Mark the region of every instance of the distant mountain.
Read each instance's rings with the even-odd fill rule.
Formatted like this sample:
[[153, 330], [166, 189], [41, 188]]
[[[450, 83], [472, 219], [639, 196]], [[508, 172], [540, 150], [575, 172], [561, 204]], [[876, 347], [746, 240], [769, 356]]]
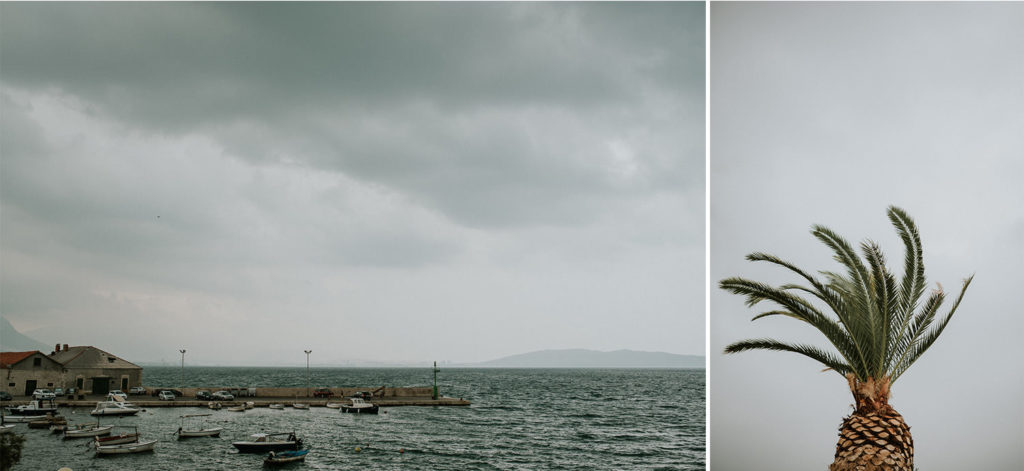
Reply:
[[510, 356], [472, 365], [480, 367], [546, 368], [705, 368], [705, 356], [682, 355], [660, 352], [649, 352], [626, 350], [606, 352], [582, 349], [567, 349], [565, 350], [546, 350]]
[[48, 346], [17, 331], [9, 321], [0, 315], [0, 351], [14, 352], [39, 350], [46, 354], [53, 350], [52, 345]]

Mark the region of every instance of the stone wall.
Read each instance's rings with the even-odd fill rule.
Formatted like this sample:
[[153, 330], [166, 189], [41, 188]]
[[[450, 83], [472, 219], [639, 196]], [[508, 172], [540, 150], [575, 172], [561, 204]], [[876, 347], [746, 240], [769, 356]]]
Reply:
[[[194, 398], [197, 391], [202, 390], [213, 392], [225, 390], [230, 392], [238, 397], [274, 397], [278, 398], [301, 397], [311, 397], [316, 388], [310, 387], [307, 394], [307, 387], [277, 387], [255, 388], [218, 387], [198, 388], [183, 388], [170, 386], [168, 387], [147, 387], [147, 394], [163, 389], [172, 389], [181, 391], [185, 398]], [[363, 391], [373, 393], [375, 397], [391, 397], [430, 397], [433, 392], [433, 387], [409, 387], [401, 388], [385, 387], [382, 392], [379, 387], [363, 387], [359, 388], [353, 387], [334, 387], [329, 388], [334, 394], [335, 398], [351, 396], [357, 392]], [[249, 391], [254, 392], [256, 396], [248, 396]]]

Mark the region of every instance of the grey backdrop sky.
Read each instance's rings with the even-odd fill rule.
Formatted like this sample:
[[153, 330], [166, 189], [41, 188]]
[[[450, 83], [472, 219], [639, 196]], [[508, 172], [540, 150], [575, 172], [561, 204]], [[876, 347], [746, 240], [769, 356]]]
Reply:
[[[837, 269], [828, 249], [810, 235], [811, 224], [827, 225], [856, 244], [868, 237], [880, 243], [897, 273], [902, 273], [903, 246], [885, 216], [890, 203], [906, 209], [917, 221], [923, 240], [927, 277], [949, 291], [958, 290], [963, 277], [977, 275], [955, 317], [933, 347], [894, 385], [891, 402], [913, 428], [916, 467], [928, 471], [975, 469], [1017, 471], [1024, 460], [1024, 379], [1020, 293], [1024, 255], [1024, 131], [1024, 4], [907, 3], [903, 4], [750, 4], [714, 3], [711, 8], [711, 281], [737, 275], [777, 284], [798, 282], [783, 269], [744, 261], [744, 255], [758, 250], [774, 254], [810, 271]], [[801, 356], [776, 352], [721, 353], [726, 344], [742, 339], [768, 337], [826, 345], [813, 328], [787, 318], [749, 319], [766, 309], [746, 309], [742, 298], [714, 288], [711, 294], [711, 422], [710, 461], [712, 470], [824, 470], [832, 461], [840, 423], [853, 402], [844, 378]]]
[[176, 361], [183, 346], [194, 364], [304, 363], [303, 349], [313, 348], [313, 364], [355, 360], [476, 361], [547, 348], [633, 349], [699, 355], [704, 349], [704, 4], [30, 4], [0, 5], [0, 197], [0, 310], [17, 328], [45, 341], [97, 345], [131, 359]]

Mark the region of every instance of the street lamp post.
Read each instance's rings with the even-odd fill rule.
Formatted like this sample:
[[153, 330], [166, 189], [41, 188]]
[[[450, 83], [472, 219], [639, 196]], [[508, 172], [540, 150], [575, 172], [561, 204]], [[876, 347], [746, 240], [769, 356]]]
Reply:
[[439, 370], [437, 367], [437, 363], [438, 362], [434, 361], [433, 373], [434, 377], [433, 398], [435, 400], [437, 400], [439, 395], [438, 393], [437, 382], [437, 372], [438, 374]]
[[309, 356], [312, 351], [313, 350], [304, 350], [305, 353], [307, 357], [307, 387], [306, 389], [307, 397], [309, 397], [309, 387], [310, 389], [309, 380]]
[[185, 349], [180, 349], [181, 357], [181, 387], [183, 391], [184, 389], [184, 358], [186, 351]]

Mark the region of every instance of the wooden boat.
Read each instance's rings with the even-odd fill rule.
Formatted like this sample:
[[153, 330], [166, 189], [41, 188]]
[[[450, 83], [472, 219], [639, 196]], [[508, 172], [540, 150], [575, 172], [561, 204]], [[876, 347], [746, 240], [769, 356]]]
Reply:
[[297, 450], [302, 447], [302, 440], [296, 437], [295, 432], [286, 432], [270, 434], [260, 433], [252, 435], [253, 440], [233, 442], [232, 445], [236, 447], [241, 453], [264, 453], [272, 451], [278, 451]]
[[294, 403], [293, 406], [294, 409], [307, 410], [310, 408], [309, 404], [301, 403]]
[[27, 423], [46, 419], [47, 415], [37, 415], [35, 416], [7, 416], [3, 419], [5, 423]]
[[350, 398], [352, 404], [350, 405], [341, 404], [341, 412], [361, 414], [378, 414], [379, 410], [378, 406], [371, 403], [367, 402], [360, 398]]
[[271, 409], [282, 410], [284, 409], [284, 404], [276, 403], [272, 404], [271, 403], [268, 407]]
[[327, 403], [324, 405], [328, 408], [335, 409], [339, 409], [343, 406], [342, 405], [341, 403]]
[[247, 409], [246, 408], [244, 404], [240, 405], [226, 408], [227, 411], [236, 412], [243, 412]]
[[137, 453], [153, 451], [158, 440], [150, 440], [150, 441], [119, 444], [107, 445], [102, 445], [96, 446], [96, 455], [103, 455]]
[[48, 413], [57, 414], [57, 407], [54, 399], [34, 399], [27, 404], [14, 407], [7, 407], [8, 417], [5, 421], [12, 422], [9, 416], [44, 416]]
[[179, 439], [201, 437], [218, 437], [223, 429], [222, 427], [209, 427], [198, 419], [198, 417], [207, 417], [212, 414], [192, 414], [181, 416], [181, 425], [175, 433], [177, 434]]
[[69, 426], [64, 432], [64, 439], [83, 438], [87, 438], [99, 436], [109, 435], [113, 429], [113, 425], [103, 426], [98, 425], [98, 423], [91, 423], [87, 424], [80, 424], [76, 426]]
[[46, 429], [52, 426], [59, 425], [66, 425], [67, 423], [65, 416], [47, 414], [44, 418], [28, 422], [28, 427], [35, 429]]
[[309, 451], [308, 449], [306, 450], [289, 451], [277, 452], [271, 451], [268, 456], [264, 460], [264, 464], [269, 465], [276, 465], [304, 461], [305, 458]]
[[94, 445], [99, 446], [112, 445], [138, 442], [139, 438], [139, 434], [136, 426], [125, 426], [123, 431], [116, 433], [112, 433], [108, 436], [100, 437], [98, 436], [94, 438]]

